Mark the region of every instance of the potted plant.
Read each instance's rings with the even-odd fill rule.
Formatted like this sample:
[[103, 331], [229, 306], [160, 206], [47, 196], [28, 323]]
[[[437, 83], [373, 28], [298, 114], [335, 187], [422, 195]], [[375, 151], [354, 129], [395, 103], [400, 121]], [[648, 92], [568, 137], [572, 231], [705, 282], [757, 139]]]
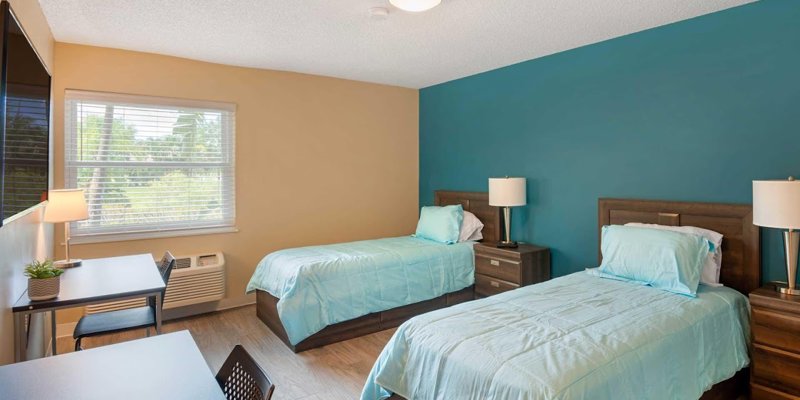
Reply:
[[63, 274], [64, 270], [54, 267], [52, 260], [48, 259], [42, 262], [35, 260], [26, 266], [24, 274], [29, 278], [28, 283], [28, 297], [34, 301], [47, 300], [55, 298], [58, 296], [60, 289], [60, 275]]

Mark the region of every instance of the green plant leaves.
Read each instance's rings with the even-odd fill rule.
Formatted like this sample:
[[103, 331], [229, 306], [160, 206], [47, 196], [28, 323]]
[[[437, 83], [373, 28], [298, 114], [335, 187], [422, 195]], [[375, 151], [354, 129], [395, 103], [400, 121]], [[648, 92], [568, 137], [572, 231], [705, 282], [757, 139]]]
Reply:
[[52, 260], [48, 259], [42, 261], [34, 260], [25, 267], [24, 273], [28, 278], [35, 279], [45, 279], [59, 276], [64, 273], [64, 270], [54, 267]]

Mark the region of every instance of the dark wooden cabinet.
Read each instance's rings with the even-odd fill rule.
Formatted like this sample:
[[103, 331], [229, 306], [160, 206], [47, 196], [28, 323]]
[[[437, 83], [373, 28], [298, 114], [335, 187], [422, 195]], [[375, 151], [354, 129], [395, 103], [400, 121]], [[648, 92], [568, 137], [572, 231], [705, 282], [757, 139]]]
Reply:
[[790, 296], [779, 293], [771, 286], [765, 286], [750, 293], [751, 311], [751, 328], [753, 339], [751, 355], [751, 400], [767, 399], [800, 399], [800, 296]]
[[476, 243], [474, 247], [475, 257], [475, 294], [477, 299], [515, 289], [519, 287], [537, 283], [550, 279], [550, 249], [528, 244], [520, 244], [518, 248], [498, 248], [490, 244]]

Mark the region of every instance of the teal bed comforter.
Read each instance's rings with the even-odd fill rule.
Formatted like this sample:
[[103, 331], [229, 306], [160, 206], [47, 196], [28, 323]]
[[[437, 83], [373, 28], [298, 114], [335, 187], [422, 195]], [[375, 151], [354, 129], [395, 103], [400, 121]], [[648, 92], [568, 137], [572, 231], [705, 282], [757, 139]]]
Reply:
[[417, 316], [399, 327], [377, 360], [363, 390], [362, 400], [385, 399], [392, 391], [408, 399], [615, 399], [697, 399], [714, 384], [731, 377], [748, 363], [749, 305], [745, 296], [729, 288], [700, 286], [696, 299], [633, 283], [606, 279], [579, 272], [543, 283]]
[[279, 299], [277, 306], [279, 316], [291, 343], [296, 344], [329, 325], [365, 315], [427, 300], [468, 287], [474, 283], [474, 259], [471, 241], [449, 245], [414, 237], [397, 237], [337, 244], [287, 249], [274, 252], [266, 256], [258, 265], [247, 287], [248, 293], [257, 289], [265, 291]]

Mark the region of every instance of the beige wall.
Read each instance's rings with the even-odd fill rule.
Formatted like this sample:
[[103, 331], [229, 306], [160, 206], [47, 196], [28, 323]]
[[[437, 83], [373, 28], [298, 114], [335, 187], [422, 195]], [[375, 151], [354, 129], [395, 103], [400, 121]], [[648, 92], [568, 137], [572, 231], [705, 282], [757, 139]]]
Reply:
[[[13, 318], [10, 307], [23, 293], [26, 288], [27, 280], [22, 273], [23, 266], [34, 259], [52, 258], [53, 238], [51, 225], [40, 222], [43, 208], [40, 206], [26, 213], [14, 217], [0, 228], [0, 365], [14, 362]], [[10, 3], [20, 22], [49, 70], [53, 72], [53, 36], [37, 1], [27, 0], [11, 0]], [[37, 335], [41, 334], [41, 329], [37, 329]]]
[[22, 0], [9, 0], [11, 7], [29, 38], [33, 43], [39, 55], [51, 73], [52, 75], [54, 64], [54, 39], [47, 21], [41, 9], [38, 1]]
[[[267, 253], [281, 248], [409, 234], [413, 232], [418, 212], [418, 90], [292, 73], [227, 66], [159, 55], [103, 48], [57, 43], [55, 50], [56, 67], [54, 84], [55, 130], [55, 186], [63, 187], [64, 89], [75, 89], [229, 102], [237, 104], [236, 129], [236, 195], [237, 233], [78, 245], [72, 247], [75, 257], [89, 258], [146, 252], [156, 254], [170, 249], [175, 255], [220, 249], [225, 253], [228, 271], [227, 297], [240, 299], [257, 262]], [[62, 314], [59, 323], [74, 320], [77, 314]], [[56, 247], [57, 256], [63, 255], [63, 248]], [[57, 237], [63, 233], [57, 226]]]

